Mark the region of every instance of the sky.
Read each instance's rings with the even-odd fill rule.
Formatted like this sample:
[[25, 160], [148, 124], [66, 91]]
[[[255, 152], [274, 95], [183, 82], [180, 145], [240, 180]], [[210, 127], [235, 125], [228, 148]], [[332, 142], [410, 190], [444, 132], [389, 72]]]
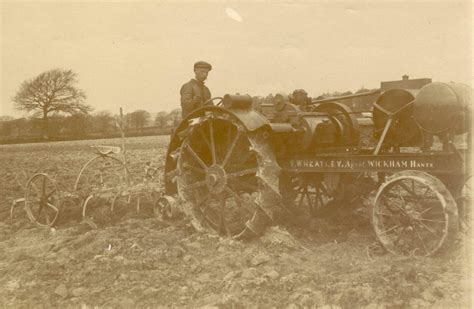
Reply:
[[369, 1], [343, 2], [311, 1], [259, 2], [252, 3], [219, 1], [209, 2], [66, 2], [18, 3], [5, 1], [0, 4], [0, 116], [8, 115], [16, 117], [26, 116], [24, 112], [15, 110], [12, 99], [22, 82], [52, 68], [70, 69], [77, 73], [79, 80], [78, 87], [86, 91], [88, 104], [98, 111], [106, 110], [117, 113], [120, 106], [127, 112], [142, 109], [152, 112], [169, 111], [180, 107], [179, 91], [182, 85], [194, 76], [193, 63], [199, 60], [208, 61], [214, 66], [206, 82], [213, 96], [222, 96], [227, 93], [262, 95], [291, 92], [297, 88], [305, 88], [311, 97], [326, 92], [379, 88], [380, 81], [399, 80], [404, 73], [413, 78], [432, 77], [434, 81], [472, 83], [472, 6], [470, 1], [456, 2], [425, 2], [403, 1], [391, 2]]

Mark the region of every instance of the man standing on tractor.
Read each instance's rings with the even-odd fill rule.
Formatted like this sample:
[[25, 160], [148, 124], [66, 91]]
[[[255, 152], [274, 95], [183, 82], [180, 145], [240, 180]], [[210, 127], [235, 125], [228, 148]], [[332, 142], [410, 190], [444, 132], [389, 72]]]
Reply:
[[311, 102], [311, 98], [309, 98], [307, 92], [303, 89], [295, 89], [290, 98], [290, 102], [296, 105], [301, 106], [299, 107], [303, 110], [307, 110], [306, 109]]
[[209, 89], [204, 85], [204, 81], [207, 79], [208, 73], [212, 68], [211, 64], [203, 61], [199, 61], [194, 64], [194, 68], [195, 78], [184, 84], [181, 88], [180, 93], [181, 97], [181, 101], [182, 115], [183, 119], [193, 111], [201, 107], [203, 107], [205, 102], [211, 98], [211, 94]]

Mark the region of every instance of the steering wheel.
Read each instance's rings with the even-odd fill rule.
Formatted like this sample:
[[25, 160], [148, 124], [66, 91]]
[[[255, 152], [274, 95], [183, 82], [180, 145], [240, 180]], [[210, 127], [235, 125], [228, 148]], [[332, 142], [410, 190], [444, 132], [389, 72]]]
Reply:
[[[207, 106], [210, 103], [212, 103], [214, 106], [220, 106], [223, 102], [223, 97], [215, 97], [210, 99], [205, 102], [204, 102], [203, 106]], [[213, 104], [212, 102], [216, 100], [220, 100], [217, 104]]]

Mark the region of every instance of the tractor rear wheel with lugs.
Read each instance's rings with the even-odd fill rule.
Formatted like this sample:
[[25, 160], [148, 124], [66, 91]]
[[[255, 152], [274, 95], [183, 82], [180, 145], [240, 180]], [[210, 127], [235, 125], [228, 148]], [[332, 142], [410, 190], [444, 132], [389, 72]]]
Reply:
[[187, 133], [180, 148], [177, 166], [177, 184], [178, 194], [185, 202], [187, 212], [204, 228], [220, 235], [236, 239], [246, 239], [261, 235], [273, 216], [275, 205], [281, 204], [281, 199], [277, 191], [279, 170], [272, 150], [266, 141], [264, 131], [248, 132], [238, 121], [231, 119], [224, 113], [214, 112], [201, 117], [192, 125], [187, 128]]

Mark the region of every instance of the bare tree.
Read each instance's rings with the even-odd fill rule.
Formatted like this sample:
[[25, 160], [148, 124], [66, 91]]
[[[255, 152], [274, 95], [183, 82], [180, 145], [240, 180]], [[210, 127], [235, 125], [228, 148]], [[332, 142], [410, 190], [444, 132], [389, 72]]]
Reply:
[[15, 96], [12, 100], [14, 101], [18, 110], [23, 110], [29, 112], [33, 111], [35, 116], [42, 116], [43, 121], [44, 137], [49, 138], [48, 122], [48, 118], [51, 113], [57, 113], [61, 112], [69, 114], [80, 113], [87, 113], [92, 110], [91, 106], [84, 104], [86, 97], [85, 92], [75, 86], [78, 82], [76, 73], [70, 70], [53, 69], [42, 73], [34, 78], [23, 82]]

